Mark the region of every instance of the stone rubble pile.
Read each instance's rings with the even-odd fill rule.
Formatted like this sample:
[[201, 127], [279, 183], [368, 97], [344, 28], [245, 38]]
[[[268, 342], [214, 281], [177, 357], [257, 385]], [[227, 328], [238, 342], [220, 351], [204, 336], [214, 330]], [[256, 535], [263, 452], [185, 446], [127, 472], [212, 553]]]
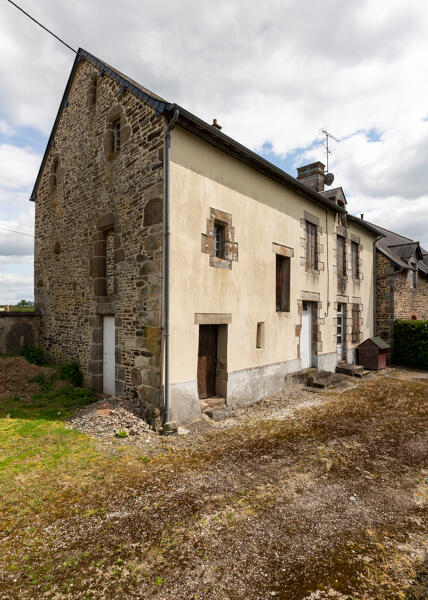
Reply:
[[71, 427], [96, 438], [126, 437], [130, 436], [155, 435], [149, 424], [136, 414], [138, 408], [133, 405], [133, 400], [119, 400], [109, 399], [100, 400], [83, 408], [73, 415], [69, 421]]

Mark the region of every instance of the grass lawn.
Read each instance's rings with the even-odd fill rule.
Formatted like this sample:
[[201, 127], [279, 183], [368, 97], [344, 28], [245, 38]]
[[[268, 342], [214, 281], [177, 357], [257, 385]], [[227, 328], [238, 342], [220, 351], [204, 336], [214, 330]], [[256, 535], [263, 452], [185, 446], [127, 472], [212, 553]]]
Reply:
[[0, 358], [0, 599], [157, 599], [228, 600], [298, 600], [327, 598], [373, 600], [423, 600], [428, 594], [428, 571], [426, 567], [427, 516], [428, 380], [399, 374], [389, 377], [378, 375], [341, 394], [329, 391], [322, 406], [302, 409], [295, 417], [241, 424], [231, 429], [206, 432], [203, 439], [178, 445], [173, 438], [166, 438], [161, 449], [149, 459], [131, 446], [107, 450], [88, 437], [66, 427], [67, 418], [75, 409], [94, 400], [92, 393], [57, 381], [54, 368], [32, 366], [22, 358]]

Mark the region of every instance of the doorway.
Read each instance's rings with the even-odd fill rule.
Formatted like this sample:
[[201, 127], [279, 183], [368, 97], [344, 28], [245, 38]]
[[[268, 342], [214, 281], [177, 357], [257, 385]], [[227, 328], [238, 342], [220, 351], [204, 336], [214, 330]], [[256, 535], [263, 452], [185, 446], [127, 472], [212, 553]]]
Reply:
[[103, 319], [103, 393], [109, 395], [115, 395], [115, 320], [114, 316], [104, 316]]
[[346, 359], [346, 306], [342, 303], [338, 303], [337, 312], [337, 338], [336, 336], [337, 344], [337, 360], [341, 361]]
[[312, 366], [312, 308], [310, 302], [303, 302], [302, 319], [300, 337], [300, 349], [301, 365], [302, 369], [309, 368]]
[[218, 325], [200, 325], [199, 330], [198, 365], [197, 372], [198, 394], [200, 399], [208, 398], [216, 395], [217, 352], [218, 336]]

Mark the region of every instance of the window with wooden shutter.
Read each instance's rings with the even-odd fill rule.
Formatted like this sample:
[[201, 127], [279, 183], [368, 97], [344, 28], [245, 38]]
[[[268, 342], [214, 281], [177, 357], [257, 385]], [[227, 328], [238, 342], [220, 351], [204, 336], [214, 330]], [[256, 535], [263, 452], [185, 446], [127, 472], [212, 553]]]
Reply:
[[359, 244], [355, 242], [351, 242], [351, 247], [352, 269], [352, 274], [353, 278], [358, 279], [359, 279], [360, 275], [359, 266]]
[[306, 264], [308, 270], [318, 270], [318, 257], [317, 248], [318, 244], [317, 233], [317, 226], [309, 221], [306, 221]]
[[352, 307], [352, 342], [357, 342], [359, 337], [359, 324], [360, 316], [359, 305], [357, 304], [353, 304]]
[[281, 312], [290, 312], [290, 259], [291, 258], [276, 254], [276, 311]]
[[342, 277], [346, 276], [346, 253], [345, 255], [346, 242], [345, 238], [341, 236], [337, 236], [337, 272], [338, 276], [342, 276]]

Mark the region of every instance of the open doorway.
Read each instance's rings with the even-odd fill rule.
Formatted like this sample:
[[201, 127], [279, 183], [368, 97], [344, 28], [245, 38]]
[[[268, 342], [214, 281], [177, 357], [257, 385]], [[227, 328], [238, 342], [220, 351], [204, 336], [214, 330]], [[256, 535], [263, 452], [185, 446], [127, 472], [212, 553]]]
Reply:
[[226, 399], [227, 385], [227, 325], [208, 324], [210, 325], [199, 325], [199, 335], [198, 358], [197, 374], [198, 394], [200, 399], [204, 399], [216, 396]]

